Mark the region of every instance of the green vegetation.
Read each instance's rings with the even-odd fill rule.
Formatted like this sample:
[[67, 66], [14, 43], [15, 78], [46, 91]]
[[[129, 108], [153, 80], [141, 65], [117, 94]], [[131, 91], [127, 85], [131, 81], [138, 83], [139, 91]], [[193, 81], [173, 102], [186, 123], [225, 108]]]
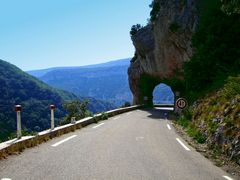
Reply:
[[132, 26], [130, 31], [130, 35], [133, 36], [136, 34], [138, 34], [136, 33], [144, 27], [139, 24], [137, 24]]
[[58, 124], [61, 117], [65, 116], [66, 112], [61, 105], [66, 101], [78, 98], [72, 94], [52, 88], [42, 82], [20, 70], [20, 69], [4, 61], [0, 60], [0, 121], [0, 140], [2, 141], [7, 140], [9, 136], [16, 131], [16, 114], [14, 111], [14, 107], [17, 103], [22, 105], [22, 128], [27, 132], [37, 132], [46, 129], [50, 128], [50, 114], [49, 105], [53, 103], [56, 107], [55, 114], [56, 120], [56, 124]]
[[178, 124], [182, 126], [185, 130], [186, 129], [187, 134], [195, 140], [197, 141], [195, 142], [201, 143], [201, 144], [206, 142], [207, 137], [195, 126], [194, 125], [192, 122], [192, 112], [193, 114], [192, 110], [186, 109], [180, 117], [178, 121]]
[[80, 100], [74, 100], [76, 101], [69, 102], [64, 104], [64, 109], [66, 109], [67, 113], [67, 114], [63, 120], [61, 120], [60, 124], [62, 125], [67, 124], [71, 122], [71, 118], [74, 117], [77, 119], [75, 120], [79, 120], [86, 117], [91, 116], [92, 116], [91, 111], [90, 113], [87, 109], [87, 106], [89, 102], [85, 100], [86, 101], [81, 102]]
[[240, 71], [240, 15], [235, 13], [228, 14], [224, 13], [221, 9], [222, 4], [217, 0], [210, 1], [202, 1], [200, 5], [200, 19], [199, 26], [196, 33], [193, 38], [193, 45], [195, 49], [195, 53], [191, 60], [184, 65], [184, 73], [186, 89], [186, 94], [191, 101], [193, 101], [207, 93], [216, 90], [220, 88], [224, 85], [226, 79], [230, 76], [237, 76]]
[[230, 15], [234, 13], [240, 14], [240, 0], [221, 0], [223, 4], [222, 6], [222, 10], [227, 14]]
[[150, 14], [150, 21], [153, 22], [157, 19], [160, 9], [160, 4], [157, 0], [153, 0], [151, 4], [148, 6], [153, 9], [151, 10]]
[[224, 86], [223, 90], [223, 94], [225, 98], [232, 98], [238, 95], [240, 95], [240, 75], [236, 77], [229, 77], [227, 80], [225, 85]]
[[108, 113], [107, 115], [104, 111], [102, 114], [101, 112], [101, 116], [100, 119], [103, 120], [107, 120], [108, 118]]

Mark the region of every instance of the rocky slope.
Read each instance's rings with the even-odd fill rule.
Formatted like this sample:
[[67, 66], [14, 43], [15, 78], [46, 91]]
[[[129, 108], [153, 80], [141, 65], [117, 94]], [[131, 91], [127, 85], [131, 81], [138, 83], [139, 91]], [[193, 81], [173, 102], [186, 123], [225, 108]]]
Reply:
[[193, 54], [193, 50], [191, 45], [192, 41], [192, 36], [195, 31], [198, 20], [195, 0], [180, 1], [172, 0], [167, 1], [163, 0], [156, 0], [152, 3], [160, 7], [157, 13], [156, 18], [153, 22], [151, 22], [146, 26], [137, 30], [131, 37], [136, 50], [135, 55], [128, 70], [130, 88], [134, 97], [133, 103], [138, 104], [142, 102], [144, 96], [147, 96], [150, 104], [152, 100], [152, 92], [155, 86], [166, 79], [177, 78], [181, 78], [178, 72], [182, 72], [182, 67], [184, 62], [189, 60]]
[[238, 77], [232, 77], [228, 79], [223, 89], [216, 92], [208, 95], [204, 98], [195, 102], [192, 109], [192, 119], [191, 126], [195, 127], [200, 130], [201, 134], [206, 138], [206, 142], [209, 147], [215, 151], [226, 154], [231, 159], [236, 161], [240, 166], [240, 76]]

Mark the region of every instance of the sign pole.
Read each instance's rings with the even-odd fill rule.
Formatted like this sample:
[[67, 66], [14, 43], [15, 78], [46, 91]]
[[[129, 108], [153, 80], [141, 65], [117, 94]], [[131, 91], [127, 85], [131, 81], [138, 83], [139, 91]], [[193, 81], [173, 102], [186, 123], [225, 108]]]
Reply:
[[21, 105], [16, 105], [15, 108], [15, 110], [17, 114], [17, 139], [21, 139], [22, 135], [22, 134], [21, 130], [22, 132], [21, 127]]
[[54, 128], [54, 114], [55, 106], [54, 105], [50, 105], [51, 115], [51, 130], [55, 129]]

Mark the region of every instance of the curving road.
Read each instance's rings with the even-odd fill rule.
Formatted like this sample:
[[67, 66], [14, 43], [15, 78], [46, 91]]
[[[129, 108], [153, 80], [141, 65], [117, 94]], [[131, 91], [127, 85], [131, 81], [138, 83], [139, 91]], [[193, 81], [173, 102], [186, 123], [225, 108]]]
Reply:
[[162, 119], [162, 114], [161, 110], [154, 109], [148, 111], [138, 110], [113, 117], [106, 121], [102, 121], [97, 124], [93, 124], [87, 127], [69, 134], [59, 137], [33, 148], [25, 150], [22, 154], [11, 156], [8, 159], [0, 161], [0, 178], [8, 178], [14, 180], [74, 180], [100, 179], [101, 180], [163, 180], [218, 180], [231, 179], [227, 173], [215, 166], [208, 160], [198, 153], [177, 135], [169, 120]]

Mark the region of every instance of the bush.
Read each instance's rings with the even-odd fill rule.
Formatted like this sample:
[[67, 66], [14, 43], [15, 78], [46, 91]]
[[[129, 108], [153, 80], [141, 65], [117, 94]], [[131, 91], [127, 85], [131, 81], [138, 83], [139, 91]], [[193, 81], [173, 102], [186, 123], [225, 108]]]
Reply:
[[107, 120], [108, 118], [108, 114], [104, 113], [102, 113], [101, 116], [101, 120]]
[[189, 127], [187, 131], [188, 135], [194, 139], [199, 143], [202, 144], [206, 142], [206, 137], [199, 131], [195, 128], [193, 127]]
[[148, 6], [153, 9], [151, 10], [150, 15], [150, 21], [153, 22], [156, 20], [160, 11], [160, 3], [158, 1], [154, 0], [153, 0], [151, 4]]
[[224, 86], [223, 93], [226, 98], [231, 98], [237, 96], [235, 95], [240, 95], [240, 75], [236, 77], [230, 77], [226, 80], [226, 84]]
[[144, 27], [139, 24], [135, 24], [137, 25], [133, 25], [131, 28], [130, 35], [133, 36], [136, 34], [137, 34], [138, 31]]
[[178, 121], [178, 124], [182, 126], [184, 128], [188, 128], [190, 124], [191, 121], [188, 119], [183, 115], [181, 116], [180, 117]]
[[87, 110], [88, 101], [84, 101], [82, 102], [78, 100], [77, 100], [64, 104], [64, 108], [66, 109], [68, 113], [66, 117], [62, 120], [60, 124], [62, 124], [60, 125], [66, 124], [71, 122], [71, 118], [74, 117], [76, 117], [77, 121], [79, 119], [85, 118], [87, 114], [88, 116], [89, 114]]
[[192, 94], [190, 95], [194, 97], [193, 101], [205, 94], [216, 90], [224, 86], [224, 82], [228, 76], [234, 76], [240, 73], [240, 50], [239, 52], [240, 47], [240, 19], [238, 14], [227, 15], [221, 11], [221, 2], [216, 0], [210, 1], [205, 1], [200, 3], [205, 4], [204, 8], [200, 8], [200, 19], [197, 31], [193, 38], [193, 44], [195, 52], [191, 60], [184, 64], [184, 77], [186, 85], [186, 92]]

